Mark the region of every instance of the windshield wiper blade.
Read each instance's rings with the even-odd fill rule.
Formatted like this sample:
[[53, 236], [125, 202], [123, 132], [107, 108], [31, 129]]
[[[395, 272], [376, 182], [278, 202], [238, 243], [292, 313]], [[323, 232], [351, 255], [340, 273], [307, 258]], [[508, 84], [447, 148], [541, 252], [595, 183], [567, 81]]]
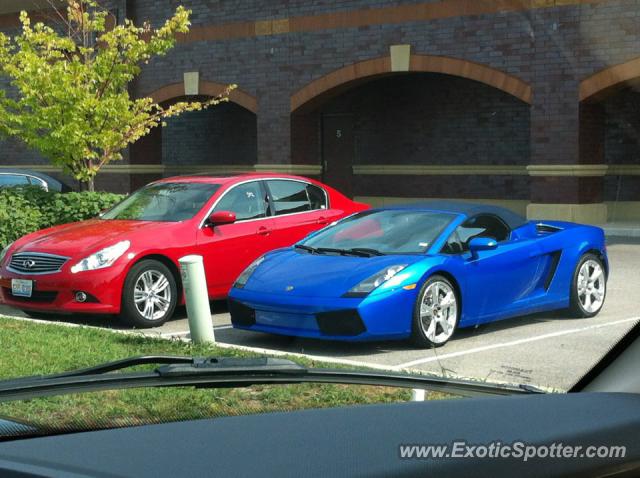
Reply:
[[375, 249], [369, 248], [362, 248], [358, 247], [356, 248], [346, 249], [323, 247], [318, 247], [316, 248], [302, 244], [296, 244], [292, 247], [307, 251], [313, 254], [317, 254], [334, 253], [342, 255], [351, 255], [356, 256], [367, 257], [385, 255], [385, 254]]
[[336, 253], [341, 255], [345, 255], [347, 252], [346, 250], [337, 248], [322, 247], [318, 247], [314, 249], [320, 253]]
[[385, 254], [377, 249], [360, 247], [358, 247], [349, 249], [348, 248], [348, 252], [361, 255], [368, 257], [375, 256], [384, 256]]
[[[273, 358], [239, 358], [227, 357], [217, 358], [158, 356], [142, 356], [103, 364], [93, 367], [47, 376], [36, 376], [0, 381], [0, 402], [35, 398], [55, 395], [119, 389], [151, 387], [190, 386], [205, 388], [240, 387], [261, 384], [324, 383], [399, 387], [424, 389], [462, 395], [509, 395], [539, 393], [536, 389], [507, 385], [497, 385], [489, 383], [392, 372], [306, 368], [289, 360]], [[147, 364], [161, 364], [153, 370], [126, 372], [116, 371]]]
[[128, 368], [141, 365], [154, 364], [164, 364], [193, 363], [194, 358], [182, 356], [158, 355], [150, 355], [146, 356], [139, 356], [131, 357], [115, 361], [105, 363], [90, 367], [54, 374], [44, 376], [28, 377], [26, 378], [49, 378], [82, 376], [98, 374], [122, 370]]
[[348, 256], [369, 257], [373, 255], [384, 255], [378, 251], [374, 249], [362, 248], [358, 248], [344, 249], [323, 247], [319, 247], [314, 250], [320, 253], [336, 253], [342, 255]]
[[317, 253], [317, 251], [315, 248], [302, 244], [296, 244], [292, 247], [307, 251], [313, 254], [313, 253]]

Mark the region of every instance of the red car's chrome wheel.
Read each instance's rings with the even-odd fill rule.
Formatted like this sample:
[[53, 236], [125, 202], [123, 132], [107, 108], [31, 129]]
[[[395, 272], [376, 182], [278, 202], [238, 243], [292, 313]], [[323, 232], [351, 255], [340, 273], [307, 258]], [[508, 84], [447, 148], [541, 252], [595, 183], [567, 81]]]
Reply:
[[167, 266], [156, 260], [145, 260], [135, 264], [129, 272], [125, 281], [123, 293], [121, 318], [128, 324], [138, 327], [154, 327], [166, 322], [172, 315], [177, 302], [177, 288], [175, 278]]

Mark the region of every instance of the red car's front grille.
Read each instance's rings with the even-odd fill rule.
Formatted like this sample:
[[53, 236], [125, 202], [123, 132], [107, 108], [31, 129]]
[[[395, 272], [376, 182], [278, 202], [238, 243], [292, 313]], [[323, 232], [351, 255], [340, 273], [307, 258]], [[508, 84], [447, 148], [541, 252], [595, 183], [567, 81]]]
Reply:
[[12, 271], [24, 274], [45, 274], [59, 272], [61, 268], [69, 258], [50, 254], [40, 253], [27, 253], [17, 253], [12, 256], [8, 269]]

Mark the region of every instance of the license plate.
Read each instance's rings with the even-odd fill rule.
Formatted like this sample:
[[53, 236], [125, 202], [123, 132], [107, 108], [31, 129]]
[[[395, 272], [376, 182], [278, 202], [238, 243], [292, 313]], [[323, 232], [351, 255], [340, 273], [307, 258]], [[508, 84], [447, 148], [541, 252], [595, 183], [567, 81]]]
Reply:
[[25, 297], [31, 297], [33, 289], [33, 281], [31, 280], [16, 279], [12, 279], [11, 286], [12, 284], [12, 295], [16, 296]]

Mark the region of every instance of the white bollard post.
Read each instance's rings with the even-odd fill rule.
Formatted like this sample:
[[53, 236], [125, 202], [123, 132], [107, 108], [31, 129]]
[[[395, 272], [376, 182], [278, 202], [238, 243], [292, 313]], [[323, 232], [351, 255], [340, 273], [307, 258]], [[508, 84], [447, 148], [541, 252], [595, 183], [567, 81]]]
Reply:
[[186, 306], [191, 339], [195, 343], [214, 343], [215, 339], [205, 275], [202, 256], [196, 255], [189, 255], [179, 259], [181, 270], [181, 276], [186, 302]]
[[424, 401], [425, 399], [425, 390], [423, 389], [412, 389], [412, 394], [411, 401]]

